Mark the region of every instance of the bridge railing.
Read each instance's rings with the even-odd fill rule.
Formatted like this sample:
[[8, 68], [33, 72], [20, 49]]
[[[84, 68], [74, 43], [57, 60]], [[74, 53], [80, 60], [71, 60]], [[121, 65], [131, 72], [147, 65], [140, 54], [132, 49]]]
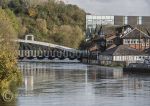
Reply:
[[62, 49], [65, 50], [63, 49], [73, 51], [77, 49], [75, 49], [63, 46], [50, 43], [43, 42], [31, 40], [25, 40], [19, 39], [14, 41], [17, 41], [15, 42], [21, 43], [25, 43], [38, 45], [42, 46], [55, 48], [60, 49]]

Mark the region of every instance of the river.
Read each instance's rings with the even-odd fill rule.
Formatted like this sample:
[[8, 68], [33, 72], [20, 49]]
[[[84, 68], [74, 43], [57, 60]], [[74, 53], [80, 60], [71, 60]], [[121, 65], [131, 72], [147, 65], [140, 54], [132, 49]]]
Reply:
[[98, 66], [86, 65], [78, 63], [31, 63], [28, 62], [24, 63], [19, 63], [19, 67], [23, 75], [23, 82], [22, 86], [18, 90], [18, 94], [16, 102], [10, 103], [5, 104], [0, 102], [0, 106], [150, 106], [150, 75], [146, 74], [133, 74], [123, 73], [122, 68], [107, 68]]

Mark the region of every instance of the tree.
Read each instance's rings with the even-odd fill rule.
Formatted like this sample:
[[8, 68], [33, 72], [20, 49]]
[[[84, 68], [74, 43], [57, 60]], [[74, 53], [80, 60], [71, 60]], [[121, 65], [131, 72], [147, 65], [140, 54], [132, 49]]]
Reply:
[[36, 17], [38, 13], [36, 9], [34, 8], [28, 8], [28, 13], [30, 17]]
[[36, 21], [37, 29], [38, 27], [39, 31], [41, 31], [41, 32], [46, 34], [48, 30], [47, 29], [47, 24], [46, 20], [42, 19], [37, 19]]
[[17, 68], [17, 64], [15, 63], [17, 63], [16, 59], [17, 55], [17, 44], [12, 40], [16, 39], [17, 35], [17, 33], [15, 27], [13, 26], [14, 24], [13, 22], [5, 10], [1, 9], [0, 10], [0, 86], [1, 84], [0, 88], [0, 92], [5, 89], [9, 88], [12, 81], [16, 82], [20, 80], [21, 79], [20, 75], [21, 76]]
[[55, 29], [54, 34], [53, 32], [50, 36], [51, 39], [53, 39], [53, 42], [59, 44], [70, 47], [77, 48], [78, 48], [83, 38], [83, 33], [81, 29], [77, 26], [73, 27], [69, 25], [61, 25], [63, 26], [59, 26], [56, 28], [55, 26]]
[[7, 8], [8, 6], [9, 0], [0, 0], [0, 6], [2, 6], [2, 8]]
[[[80, 36], [84, 37], [83, 36], [83, 32], [85, 31], [85, 12], [77, 6], [75, 5], [66, 4], [63, 2], [59, 2], [55, 0], [10, 0], [9, 5], [8, 3], [8, 8], [12, 10], [18, 18], [21, 24], [21, 25], [18, 26], [22, 28], [18, 30], [20, 31], [20, 33], [19, 37], [22, 38], [24, 37], [24, 34], [26, 34], [30, 33], [36, 36], [36, 40], [38, 40], [55, 43], [72, 47], [78, 47], [79, 42], [81, 41]], [[71, 38], [80, 38], [75, 43], [71, 41]], [[18, 25], [16, 21], [13, 21], [15, 27], [19, 27], [15, 25]], [[78, 30], [79, 32], [79, 33], [77, 32]], [[74, 33], [75, 31], [76, 35]], [[14, 19], [16, 18], [11, 18]], [[69, 39], [67, 38], [70, 37]]]

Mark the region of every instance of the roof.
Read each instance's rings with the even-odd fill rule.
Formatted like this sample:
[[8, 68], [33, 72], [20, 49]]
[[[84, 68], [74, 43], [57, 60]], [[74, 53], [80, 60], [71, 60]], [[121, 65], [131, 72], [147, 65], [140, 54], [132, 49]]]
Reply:
[[122, 38], [127, 39], [138, 39], [149, 38], [150, 40], [150, 36], [147, 35], [147, 34], [140, 30], [136, 28], [134, 28], [134, 29], [129, 32], [130, 33], [125, 34]]
[[110, 55], [119, 56], [132, 55], [143, 55], [144, 53], [137, 50], [128, 46], [124, 45], [120, 45], [115, 47], [105, 50], [107, 51], [101, 53], [101, 55]]
[[112, 40], [116, 38], [116, 37], [117, 36], [113, 35], [105, 39], [108, 40]]
[[107, 50], [108, 50], [117, 46], [114, 44], [113, 44], [106, 49]]
[[150, 55], [150, 48], [146, 49], [145, 48], [144, 52], [149, 55]]

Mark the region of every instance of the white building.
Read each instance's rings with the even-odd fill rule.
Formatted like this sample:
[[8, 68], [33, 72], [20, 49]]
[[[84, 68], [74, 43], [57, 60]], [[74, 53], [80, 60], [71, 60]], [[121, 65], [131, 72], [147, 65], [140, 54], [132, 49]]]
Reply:
[[133, 48], [127, 47], [129, 46], [121, 45], [119, 46], [117, 46], [107, 50], [99, 55], [99, 59], [100, 63], [105, 65], [109, 65], [115, 62], [116, 63], [127, 63], [125, 64], [130, 63], [143, 62], [145, 59], [150, 58], [150, 56], [147, 55]]
[[86, 28], [96, 28], [96, 25], [102, 25], [100, 24], [105, 25], [111, 24], [109, 25], [114, 25], [114, 16], [105, 16], [91, 15], [86, 15]]

